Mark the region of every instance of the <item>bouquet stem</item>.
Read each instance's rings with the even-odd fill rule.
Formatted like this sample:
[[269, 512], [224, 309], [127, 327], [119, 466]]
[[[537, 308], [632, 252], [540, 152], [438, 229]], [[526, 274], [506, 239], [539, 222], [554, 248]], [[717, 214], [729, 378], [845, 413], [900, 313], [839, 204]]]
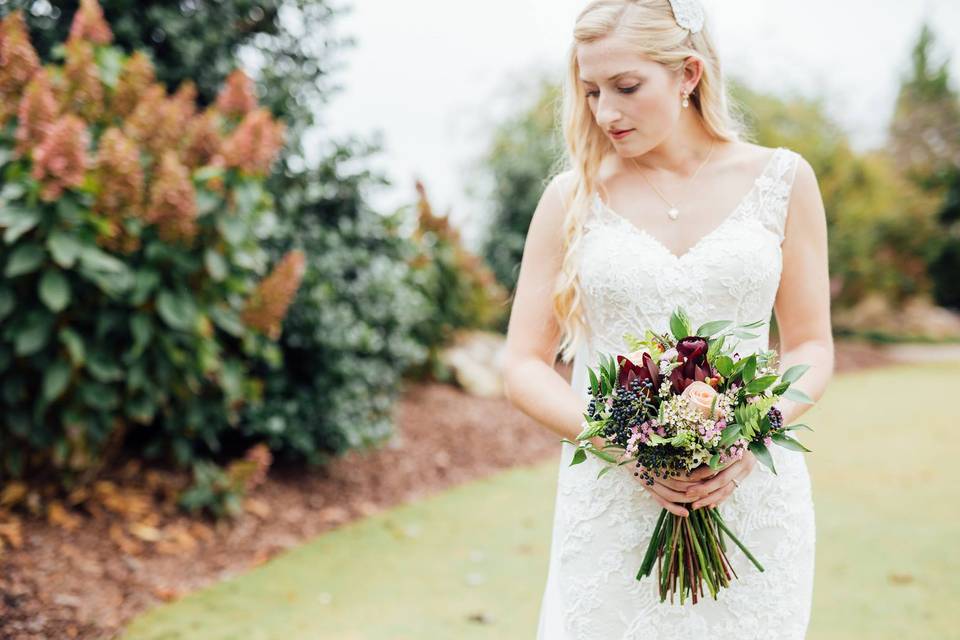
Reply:
[[669, 597], [671, 604], [678, 594], [681, 606], [689, 596], [695, 605], [704, 595], [704, 582], [710, 595], [715, 601], [721, 588], [728, 587], [732, 578], [738, 577], [726, 555], [726, 546], [723, 539], [724, 534], [734, 542], [761, 572], [764, 568], [727, 526], [716, 508], [693, 510], [688, 517], [675, 516], [662, 509], [636, 578], [638, 580], [650, 575], [655, 563], [661, 603]]

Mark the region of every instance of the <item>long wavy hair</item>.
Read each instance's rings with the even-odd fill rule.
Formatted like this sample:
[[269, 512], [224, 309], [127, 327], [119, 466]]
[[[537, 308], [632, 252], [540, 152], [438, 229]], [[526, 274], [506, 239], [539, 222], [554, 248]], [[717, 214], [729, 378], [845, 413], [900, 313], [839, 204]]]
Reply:
[[583, 9], [576, 20], [568, 56], [568, 71], [563, 83], [560, 120], [566, 147], [566, 163], [573, 175], [572, 188], [566, 192], [562, 264], [553, 293], [553, 306], [562, 335], [559, 351], [563, 363], [571, 360], [587, 331], [583, 315], [575, 255], [583, 234], [583, 222], [598, 184], [598, 172], [604, 158], [615, 149], [609, 139], [596, 123], [581, 82], [577, 51], [578, 45], [592, 42], [615, 32], [626, 39], [636, 51], [663, 65], [673, 72], [679, 72], [689, 57], [701, 59], [705, 70], [689, 98], [706, 129], [719, 141], [742, 140], [745, 129], [742, 116], [734, 109], [725, 84], [716, 50], [707, 23], [699, 32], [692, 34], [677, 24], [668, 0], [594, 0]]

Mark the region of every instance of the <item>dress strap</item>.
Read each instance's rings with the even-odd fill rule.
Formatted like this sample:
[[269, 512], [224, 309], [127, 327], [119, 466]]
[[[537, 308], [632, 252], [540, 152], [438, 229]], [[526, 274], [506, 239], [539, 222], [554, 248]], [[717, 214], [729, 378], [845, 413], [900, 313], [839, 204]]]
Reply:
[[757, 184], [760, 198], [760, 204], [756, 211], [756, 215], [762, 224], [778, 236], [780, 243], [783, 243], [790, 198], [800, 156], [796, 151], [783, 147], [779, 147], [775, 150], [774, 155]]

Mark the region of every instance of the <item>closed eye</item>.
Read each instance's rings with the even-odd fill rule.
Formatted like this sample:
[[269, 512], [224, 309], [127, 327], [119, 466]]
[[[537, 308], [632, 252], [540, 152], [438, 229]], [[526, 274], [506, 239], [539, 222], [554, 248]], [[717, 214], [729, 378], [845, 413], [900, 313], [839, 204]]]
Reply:
[[[623, 94], [629, 94], [634, 92], [640, 87], [642, 83], [639, 83], [630, 87], [619, 88], [619, 91]], [[586, 97], [596, 97], [599, 95], [599, 91], [591, 91], [586, 93]]]

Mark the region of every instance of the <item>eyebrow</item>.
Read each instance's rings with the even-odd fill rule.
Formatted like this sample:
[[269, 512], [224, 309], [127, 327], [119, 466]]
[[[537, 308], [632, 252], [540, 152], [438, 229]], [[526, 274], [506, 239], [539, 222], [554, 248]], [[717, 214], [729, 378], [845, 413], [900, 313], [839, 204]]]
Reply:
[[[613, 75], [608, 78], [608, 81], [613, 81], [621, 77], [621, 76], [638, 73], [636, 70], [626, 70]], [[595, 84], [591, 81], [581, 77], [580, 80], [581, 82], [586, 83]]]

